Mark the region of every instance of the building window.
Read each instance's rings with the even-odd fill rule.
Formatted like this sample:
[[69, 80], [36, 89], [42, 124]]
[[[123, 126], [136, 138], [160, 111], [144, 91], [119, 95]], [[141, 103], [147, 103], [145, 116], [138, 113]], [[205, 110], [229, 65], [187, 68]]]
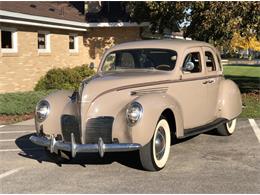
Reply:
[[78, 52], [78, 38], [77, 34], [70, 34], [69, 37], [69, 51], [72, 52]]
[[74, 50], [75, 48], [75, 37], [70, 35], [69, 38], [69, 48], [70, 50]]
[[43, 34], [39, 33], [38, 36], [38, 49], [46, 49], [46, 38], [45, 34]]
[[38, 34], [38, 51], [41, 52], [50, 52], [50, 36], [49, 32], [43, 31], [39, 31]]
[[2, 31], [1, 33], [2, 47], [2, 48], [6, 49], [14, 47], [12, 45], [12, 32], [8, 31]]
[[12, 28], [6, 28], [2, 27], [0, 30], [1, 34], [1, 52], [10, 53], [17, 52], [17, 33], [16, 29]]

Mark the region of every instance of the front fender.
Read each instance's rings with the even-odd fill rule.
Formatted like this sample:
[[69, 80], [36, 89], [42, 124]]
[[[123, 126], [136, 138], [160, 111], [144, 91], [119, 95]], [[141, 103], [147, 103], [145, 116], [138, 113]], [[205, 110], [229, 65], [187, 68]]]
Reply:
[[173, 112], [174, 116], [174, 118], [176, 126], [176, 136], [179, 137], [183, 136], [183, 126], [182, 111], [180, 106], [177, 101], [173, 99], [173, 98], [166, 94], [149, 94], [142, 96], [138, 97], [133, 101], [135, 101], [139, 102], [143, 107], [144, 112], [142, 117], [140, 121], [136, 122], [138, 123], [132, 127], [129, 127], [132, 134], [132, 139], [133, 143], [138, 143], [144, 146], [145, 145], [150, 141], [154, 133], [155, 129], [155, 128], [160, 117], [164, 110], [169, 109]]
[[48, 116], [43, 122], [39, 122], [35, 119], [36, 129], [39, 133], [39, 129], [42, 124], [42, 126], [45, 134], [50, 134], [48, 135], [54, 134], [56, 135], [61, 133], [61, 122], [60, 120], [62, 115], [65, 114], [73, 115], [77, 115], [77, 106], [73, 105], [76, 104], [72, 102], [69, 97], [70, 96], [72, 95], [73, 91], [65, 90], [60, 90], [52, 93], [45, 97], [46, 98], [43, 99], [48, 101], [50, 105], [50, 112]]
[[223, 118], [230, 120], [236, 118], [242, 111], [242, 104], [241, 95], [239, 89], [235, 83], [231, 80], [223, 80], [222, 82], [221, 80], [219, 91], [219, 103], [220, 117]]

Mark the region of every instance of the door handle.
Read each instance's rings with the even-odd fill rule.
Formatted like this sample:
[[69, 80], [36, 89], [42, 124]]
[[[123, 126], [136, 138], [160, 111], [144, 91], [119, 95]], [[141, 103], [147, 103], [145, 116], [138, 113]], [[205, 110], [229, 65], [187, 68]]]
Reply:
[[208, 80], [208, 83], [214, 83], [215, 81], [213, 78], [212, 80]]
[[212, 83], [216, 82], [215, 81], [214, 79], [211, 80], [203, 81], [203, 84]]

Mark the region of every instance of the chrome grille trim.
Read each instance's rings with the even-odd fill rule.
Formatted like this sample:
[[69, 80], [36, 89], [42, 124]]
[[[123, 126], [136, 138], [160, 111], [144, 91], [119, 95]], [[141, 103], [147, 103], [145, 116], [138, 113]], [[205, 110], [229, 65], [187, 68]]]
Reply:
[[70, 142], [71, 140], [71, 133], [73, 133], [74, 134], [76, 143], [81, 143], [81, 136], [79, 120], [76, 116], [72, 115], [62, 115], [61, 120], [61, 128], [63, 139], [66, 142]]
[[103, 117], [91, 118], [87, 120], [85, 135], [85, 143], [97, 143], [100, 137], [104, 142], [105, 143], [112, 143], [112, 129], [114, 118], [109, 116], [105, 116]]

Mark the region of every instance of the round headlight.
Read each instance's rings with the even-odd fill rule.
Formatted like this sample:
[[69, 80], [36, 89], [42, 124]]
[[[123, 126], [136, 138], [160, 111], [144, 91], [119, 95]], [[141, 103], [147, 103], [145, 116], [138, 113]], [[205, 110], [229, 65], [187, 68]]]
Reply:
[[127, 108], [126, 113], [126, 117], [129, 125], [133, 125], [137, 123], [141, 118], [143, 114], [143, 108], [140, 103], [136, 102], [132, 102], [134, 103], [131, 103], [129, 107]]
[[49, 101], [43, 100], [39, 102], [36, 107], [36, 116], [37, 120], [41, 122], [45, 120], [47, 117], [50, 111], [50, 106], [48, 102]]

